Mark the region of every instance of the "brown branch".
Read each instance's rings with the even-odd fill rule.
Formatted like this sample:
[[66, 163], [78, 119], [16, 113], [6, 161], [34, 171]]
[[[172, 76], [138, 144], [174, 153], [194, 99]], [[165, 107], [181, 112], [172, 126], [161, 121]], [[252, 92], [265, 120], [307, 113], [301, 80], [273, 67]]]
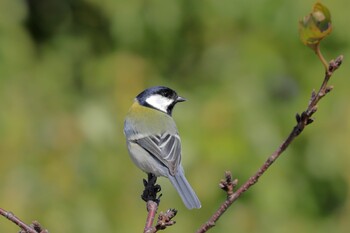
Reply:
[[147, 202], [147, 209], [148, 213], [144, 230], [144, 233], [152, 233], [156, 232], [156, 230], [154, 226], [153, 228], [153, 224], [156, 213], [157, 213], [158, 205], [157, 203], [151, 200]]
[[156, 184], [157, 177], [150, 173], [148, 175], [148, 180], [143, 179], [144, 186], [145, 188], [141, 197], [146, 203], [148, 215], [147, 214], [146, 222], [144, 230], [144, 233], [154, 233], [160, 230], [164, 230], [167, 227], [175, 224], [176, 222], [171, 219], [176, 216], [177, 210], [173, 209], [169, 209], [166, 213], [161, 212], [158, 217], [157, 225], [153, 226], [154, 219], [157, 212], [160, 201], [161, 193], [157, 198], [157, 193], [161, 191], [160, 185]]
[[0, 215], [1, 215], [5, 217], [15, 224], [21, 228], [21, 229], [20, 233], [48, 233], [48, 231], [42, 228], [38, 222], [36, 221], [35, 221], [29, 226], [26, 224], [21, 220], [15, 216], [12, 212], [6, 211], [4, 209], [0, 208]]
[[157, 223], [156, 226], [153, 226], [154, 219], [157, 212], [158, 206], [157, 202], [152, 201], [148, 201], [147, 203], [147, 207], [148, 215], [146, 220], [146, 224], [144, 229], [144, 233], [154, 233], [160, 230], [162, 230], [166, 229], [166, 227], [174, 225], [176, 222], [171, 219], [176, 216], [177, 212], [178, 211], [174, 209], [170, 209], [165, 213], [161, 212], [158, 217]]
[[232, 182], [232, 178], [230, 173], [226, 172], [226, 182], [221, 181], [220, 185], [227, 193], [227, 198], [218, 209], [210, 218], [207, 222], [202, 225], [197, 231], [197, 233], [202, 233], [206, 232], [215, 225], [215, 224], [227, 209], [246, 191], [253, 185], [258, 181], [258, 180], [265, 172], [288, 147], [291, 143], [304, 129], [308, 125], [313, 122], [312, 116], [317, 110], [317, 105], [320, 100], [328, 93], [334, 88], [332, 86], [328, 86], [328, 82], [331, 77], [335, 71], [339, 68], [343, 60], [343, 56], [342, 55], [334, 60], [330, 61], [328, 68], [325, 73], [325, 76], [322, 84], [318, 92], [313, 91], [309, 102], [307, 108], [301, 115], [297, 114], [296, 117], [297, 123], [289, 135], [282, 143], [273, 154], [272, 153], [265, 162], [253, 176], [251, 177], [235, 192], [232, 191], [235, 185], [235, 182]]

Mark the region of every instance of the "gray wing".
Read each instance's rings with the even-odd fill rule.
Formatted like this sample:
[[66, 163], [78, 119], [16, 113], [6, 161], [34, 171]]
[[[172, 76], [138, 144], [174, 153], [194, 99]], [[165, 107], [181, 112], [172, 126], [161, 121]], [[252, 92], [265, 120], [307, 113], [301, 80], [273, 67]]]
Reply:
[[154, 135], [132, 140], [135, 142], [147, 151], [153, 156], [162, 164], [168, 168], [171, 175], [175, 175], [177, 168], [180, 163], [181, 159], [181, 143], [179, 135], [175, 134], [163, 133], [165, 134]]

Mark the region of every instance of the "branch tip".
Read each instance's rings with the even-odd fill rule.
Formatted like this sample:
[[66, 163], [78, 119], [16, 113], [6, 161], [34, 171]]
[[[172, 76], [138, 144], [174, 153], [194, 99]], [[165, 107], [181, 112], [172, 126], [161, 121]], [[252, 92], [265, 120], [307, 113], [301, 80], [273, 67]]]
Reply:
[[174, 225], [177, 222], [172, 220], [176, 215], [177, 214], [177, 210], [175, 209], [168, 209], [166, 212], [166, 213], [161, 212], [158, 217], [158, 220], [156, 225], [156, 229], [159, 230], [164, 230], [166, 227]]
[[272, 154], [268, 158], [255, 174], [239, 187], [235, 193], [233, 191], [238, 182], [238, 179], [232, 180], [232, 174], [228, 171], [225, 172], [225, 179], [221, 180], [219, 184], [220, 188], [227, 192], [227, 198], [221, 205], [215, 213], [211, 216], [209, 220], [202, 225], [197, 231], [197, 233], [202, 233], [206, 232], [215, 225], [215, 224], [219, 219], [232, 204], [234, 202], [256, 182], [290, 145], [293, 141], [304, 129], [308, 125], [315, 121], [312, 116], [317, 110], [317, 106], [318, 102], [322, 99], [322, 97], [333, 89], [333, 86], [328, 86], [328, 82], [334, 71], [339, 68], [342, 63], [343, 57], [342, 55], [338, 56], [335, 60], [330, 61], [329, 66], [324, 59], [320, 51], [318, 54], [321, 60], [326, 67], [326, 71], [324, 79], [322, 84], [317, 93], [315, 90], [312, 91], [311, 98], [305, 111], [300, 113], [302, 114], [296, 113], [295, 118], [297, 122], [288, 136]]
[[330, 76], [331, 76], [333, 72], [339, 68], [342, 63], [344, 57], [343, 55], [339, 55], [336, 59], [334, 59], [329, 62], [329, 66], [327, 71], [327, 75]]

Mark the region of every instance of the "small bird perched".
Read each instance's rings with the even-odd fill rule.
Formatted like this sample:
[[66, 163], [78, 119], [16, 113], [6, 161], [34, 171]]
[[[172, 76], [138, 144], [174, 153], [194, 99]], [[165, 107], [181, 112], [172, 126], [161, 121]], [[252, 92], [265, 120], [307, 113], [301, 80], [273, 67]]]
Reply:
[[124, 124], [124, 133], [126, 137], [127, 145], [129, 153], [134, 163], [142, 170], [147, 173], [151, 173], [157, 176], [163, 176], [168, 178], [178, 192], [185, 205], [189, 209], [200, 208], [201, 204], [197, 196], [185, 177], [181, 162], [181, 142], [176, 125], [172, 117], [172, 111], [176, 103], [185, 101], [185, 99], [177, 95], [175, 91], [169, 88], [161, 86], [157, 86], [146, 89], [137, 96], [126, 117]]

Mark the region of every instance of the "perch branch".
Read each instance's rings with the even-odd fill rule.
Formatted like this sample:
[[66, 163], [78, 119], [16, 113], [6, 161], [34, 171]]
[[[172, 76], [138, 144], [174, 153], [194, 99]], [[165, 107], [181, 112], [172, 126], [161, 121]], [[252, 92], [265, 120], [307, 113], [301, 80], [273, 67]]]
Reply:
[[149, 200], [147, 203], [147, 209], [148, 213], [144, 230], [144, 233], [152, 233], [156, 232], [156, 230], [154, 226], [153, 228], [153, 224], [156, 213], [157, 213], [158, 205], [155, 201]]
[[332, 86], [328, 86], [328, 82], [335, 71], [339, 68], [342, 63], [343, 59], [343, 55], [341, 55], [334, 60], [330, 61], [328, 68], [325, 73], [325, 76], [322, 84], [317, 93], [313, 91], [309, 102], [306, 110], [300, 115], [296, 113], [296, 119], [297, 123], [289, 135], [282, 143], [273, 154], [272, 153], [265, 162], [254, 175], [249, 178], [243, 185], [238, 188], [236, 192], [232, 192], [237, 182], [236, 180], [232, 182], [232, 178], [230, 173], [226, 171], [226, 181], [220, 183], [221, 188], [225, 190], [227, 194], [227, 198], [218, 209], [210, 218], [207, 222], [202, 225], [197, 231], [197, 233], [202, 233], [206, 232], [215, 225], [215, 224], [226, 210], [246, 191], [253, 185], [258, 181], [258, 180], [265, 172], [276, 160], [287, 148], [291, 143], [304, 129], [308, 125], [313, 122], [312, 116], [317, 110], [317, 105], [320, 100], [328, 93], [334, 88]]
[[167, 227], [175, 224], [176, 222], [171, 219], [177, 214], [177, 210], [173, 209], [169, 209], [166, 213], [161, 212], [158, 217], [157, 225], [153, 226], [153, 224], [160, 200], [161, 194], [157, 197], [157, 193], [161, 191], [160, 185], [156, 184], [157, 177], [150, 173], [148, 175], [148, 180], [143, 180], [144, 186], [145, 188], [141, 197], [146, 203], [148, 215], [147, 214], [146, 222], [144, 230], [144, 233], [154, 233], [160, 230], [164, 230]]

